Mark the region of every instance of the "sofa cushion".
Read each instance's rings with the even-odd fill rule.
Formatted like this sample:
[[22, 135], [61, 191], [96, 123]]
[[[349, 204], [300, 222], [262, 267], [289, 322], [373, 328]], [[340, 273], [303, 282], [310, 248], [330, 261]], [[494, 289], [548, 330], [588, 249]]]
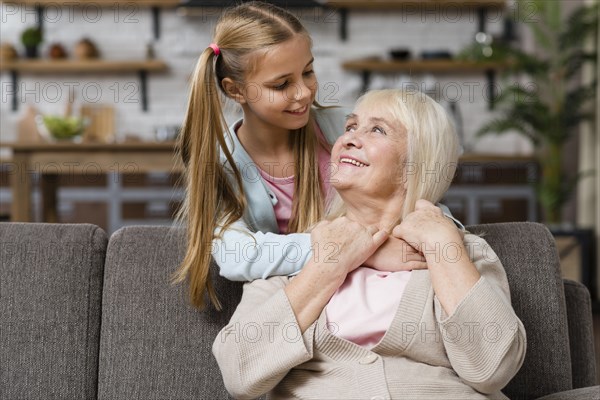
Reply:
[[171, 285], [170, 278], [184, 256], [184, 230], [165, 227], [125, 227], [113, 234], [109, 241], [105, 269], [100, 355], [98, 395], [100, 399], [207, 399], [228, 398], [220, 372], [211, 351], [212, 343], [218, 332], [228, 321], [241, 297], [242, 285], [225, 280], [217, 275], [214, 266], [212, 272], [218, 294], [225, 308], [220, 313], [211, 308], [199, 312], [189, 304], [186, 284]]
[[572, 389], [572, 379], [570, 365], [570, 356], [567, 321], [563, 283], [560, 274], [559, 260], [553, 236], [544, 225], [536, 223], [502, 223], [467, 227], [472, 232], [482, 234], [500, 259], [506, 271], [511, 291], [512, 305], [525, 327], [527, 336], [527, 353], [521, 369], [503, 391], [510, 399], [529, 399]]
[[107, 236], [100, 228], [87, 224], [69, 225], [65, 224], [1, 223], [0, 228], [0, 313], [2, 320], [0, 335], [0, 397], [4, 399], [96, 399], [101, 289]]

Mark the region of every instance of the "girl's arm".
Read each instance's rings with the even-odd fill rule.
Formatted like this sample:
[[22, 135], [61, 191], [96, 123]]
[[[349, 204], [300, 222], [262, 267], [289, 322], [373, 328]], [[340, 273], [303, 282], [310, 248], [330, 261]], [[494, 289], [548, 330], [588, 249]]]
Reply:
[[[309, 233], [294, 233], [285, 235], [272, 233], [252, 232], [246, 223], [240, 219], [231, 225], [227, 230], [223, 232], [221, 237], [213, 240], [211, 252], [214, 259], [220, 269], [220, 274], [227, 279], [235, 281], [251, 281], [257, 279], [265, 279], [271, 276], [296, 274], [311, 258], [312, 253], [311, 244], [311, 237]], [[219, 234], [220, 227], [214, 233]]]
[[[272, 276], [285, 276], [297, 274], [309, 261], [333, 257], [339, 249], [328, 243], [313, 257], [314, 240], [311, 243], [311, 233], [301, 233], [281, 234], [257, 232], [252, 232], [246, 223], [242, 220], [238, 220], [222, 233], [222, 237], [214, 239], [212, 243], [211, 253], [220, 270], [220, 275], [230, 280], [237, 281], [252, 281], [256, 279], [265, 279]], [[346, 232], [341, 233], [351, 240], [352, 234]], [[406, 266], [413, 266], [412, 258], [406, 262]], [[220, 229], [218, 227], [215, 233], [219, 233]], [[400, 262], [396, 259], [396, 264]]]

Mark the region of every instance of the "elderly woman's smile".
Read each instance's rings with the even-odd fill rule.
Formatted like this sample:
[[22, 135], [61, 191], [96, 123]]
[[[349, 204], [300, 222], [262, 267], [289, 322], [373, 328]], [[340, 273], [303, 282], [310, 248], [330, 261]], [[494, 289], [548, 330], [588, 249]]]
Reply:
[[365, 163], [350, 156], [344, 154], [340, 156], [340, 164], [349, 164], [358, 167], [365, 167], [369, 165]]

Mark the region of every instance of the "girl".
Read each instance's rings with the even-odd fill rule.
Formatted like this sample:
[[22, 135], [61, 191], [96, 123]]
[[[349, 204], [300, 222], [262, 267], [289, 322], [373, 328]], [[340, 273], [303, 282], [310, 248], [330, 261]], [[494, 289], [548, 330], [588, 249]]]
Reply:
[[[188, 278], [191, 303], [202, 309], [205, 293], [218, 310], [220, 305], [209, 278], [209, 268], [212, 256], [219, 266], [221, 275], [232, 280], [250, 280], [297, 273], [311, 256], [311, 236], [306, 231], [323, 217], [329, 190], [328, 167], [330, 147], [344, 130], [345, 110], [341, 108], [323, 108], [314, 101], [318, 83], [314, 73], [310, 36], [298, 19], [284, 9], [261, 2], [249, 2], [227, 10], [216, 25], [213, 43], [202, 53], [195, 69], [188, 107], [180, 136], [179, 149], [186, 168], [186, 196], [178, 218], [187, 222], [187, 251], [175, 278], [176, 283]], [[394, 258], [393, 269], [426, 268], [423, 257], [400, 240], [391, 240], [366, 263], [382, 270], [386, 266], [382, 260]], [[219, 91], [242, 106], [243, 118], [226, 129]], [[336, 248], [332, 248], [320, 257], [333, 256]], [[398, 266], [399, 251], [403, 251], [402, 266]]]

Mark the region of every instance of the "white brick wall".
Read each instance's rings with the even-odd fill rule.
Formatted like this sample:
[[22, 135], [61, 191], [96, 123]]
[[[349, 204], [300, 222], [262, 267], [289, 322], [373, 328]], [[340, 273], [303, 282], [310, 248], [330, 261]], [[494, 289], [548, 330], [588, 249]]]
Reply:
[[[134, 134], [150, 139], [157, 125], [180, 125], [186, 106], [188, 79], [199, 53], [210, 41], [217, 14], [215, 10], [206, 10], [204, 18], [180, 17], [175, 10], [161, 10], [161, 37], [154, 45], [156, 56], [169, 64], [169, 73], [148, 75], [149, 111], [143, 112], [137, 98], [137, 75], [67, 76], [49, 76], [37, 77], [23, 74], [21, 81], [21, 99], [19, 111], [13, 113], [9, 96], [10, 78], [7, 73], [0, 74], [0, 135], [2, 142], [16, 138], [16, 124], [25, 109], [25, 102], [32, 104], [44, 113], [62, 112], [67, 98], [69, 82], [77, 83], [76, 96], [79, 103], [84, 100], [115, 104], [117, 137]], [[350, 11], [348, 21], [348, 41], [339, 39], [339, 15], [331, 12], [317, 12], [304, 10], [300, 16], [313, 37], [316, 70], [321, 88], [320, 100], [327, 98], [348, 106], [354, 101], [361, 83], [359, 75], [343, 71], [340, 65], [343, 61], [360, 57], [386, 54], [391, 48], [407, 47], [417, 56], [424, 50], [445, 49], [456, 52], [471, 42], [478, 25], [474, 12], [445, 11], [441, 13], [386, 11]], [[44, 55], [52, 42], [61, 42], [70, 52], [76, 42], [85, 36], [93, 39], [105, 59], [139, 59], [145, 56], [147, 43], [152, 41], [152, 18], [150, 9], [127, 7], [97, 9], [92, 2], [78, 2], [85, 7], [47, 8], [44, 25], [45, 32]], [[458, 100], [468, 144], [475, 150], [485, 152], [525, 154], [531, 151], [529, 143], [517, 135], [474, 139], [474, 133], [480, 125], [491, 117], [484, 95], [486, 82], [483, 74], [475, 73], [457, 76], [427, 76], [428, 81], [439, 84], [442, 92]], [[0, 41], [12, 43], [20, 50], [19, 35], [25, 28], [35, 24], [36, 16], [32, 8], [1, 4]], [[372, 84], [380, 86], [397, 86], [408, 80], [421, 85], [423, 75], [379, 77], [375, 75]], [[487, 24], [489, 33], [500, 33], [502, 26], [501, 18], [493, 14]]]

